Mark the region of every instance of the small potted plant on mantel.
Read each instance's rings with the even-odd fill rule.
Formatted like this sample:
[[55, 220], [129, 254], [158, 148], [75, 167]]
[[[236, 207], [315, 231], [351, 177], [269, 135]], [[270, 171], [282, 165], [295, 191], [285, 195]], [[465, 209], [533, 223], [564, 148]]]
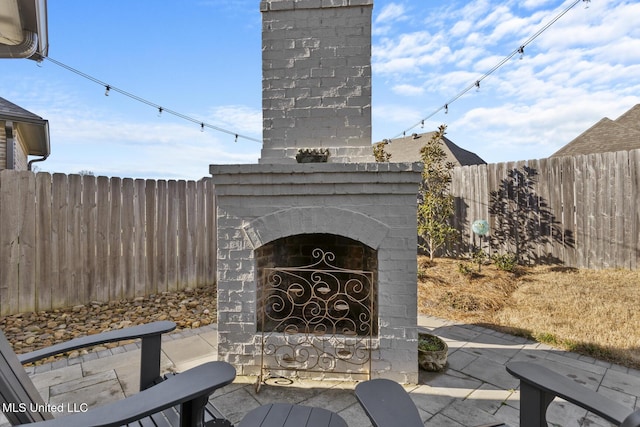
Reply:
[[330, 153], [328, 149], [324, 148], [315, 148], [313, 149], [299, 149], [297, 154], [296, 159], [298, 163], [326, 163]]
[[434, 335], [427, 333], [419, 333], [418, 346], [418, 358], [419, 366], [426, 371], [437, 372], [444, 370], [447, 362], [448, 346], [442, 339]]

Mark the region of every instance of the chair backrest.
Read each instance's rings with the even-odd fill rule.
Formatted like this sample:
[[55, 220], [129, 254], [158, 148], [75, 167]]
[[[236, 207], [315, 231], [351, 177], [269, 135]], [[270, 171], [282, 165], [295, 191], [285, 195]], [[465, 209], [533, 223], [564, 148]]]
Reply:
[[3, 333], [0, 331], [0, 408], [8, 420], [13, 425], [24, 424], [51, 419], [53, 418], [52, 414], [46, 411], [45, 403], [14, 352], [10, 344]]
[[401, 385], [393, 381], [386, 379], [374, 379], [357, 384], [355, 389], [355, 393], [358, 400], [370, 419], [374, 427], [395, 427], [399, 426], [408, 427], [423, 427], [423, 423], [420, 417], [419, 412], [409, 395]]

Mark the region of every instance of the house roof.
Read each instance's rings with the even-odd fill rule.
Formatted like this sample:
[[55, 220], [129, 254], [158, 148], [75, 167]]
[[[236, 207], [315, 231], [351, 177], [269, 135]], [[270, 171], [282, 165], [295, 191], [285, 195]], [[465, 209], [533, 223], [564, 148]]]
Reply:
[[[419, 162], [421, 159], [421, 150], [436, 132], [426, 132], [428, 133], [416, 134], [401, 138], [393, 139], [385, 146], [384, 150], [391, 155], [390, 161], [395, 162]], [[487, 163], [477, 155], [460, 147], [444, 136], [441, 140], [446, 156], [446, 161], [452, 162], [456, 166], [461, 166]]]
[[27, 147], [28, 155], [41, 156], [48, 156], [50, 152], [49, 130], [48, 121], [39, 116], [0, 97], [0, 120], [14, 122], [17, 129], [23, 137], [22, 141]]
[[632, 150], [640, 148], [640, 104], [637, 104], [614, 121], [606, 117], [602, 119], [559, 150], [552, 154], [550, 157], [557, 157], [597, 153]]

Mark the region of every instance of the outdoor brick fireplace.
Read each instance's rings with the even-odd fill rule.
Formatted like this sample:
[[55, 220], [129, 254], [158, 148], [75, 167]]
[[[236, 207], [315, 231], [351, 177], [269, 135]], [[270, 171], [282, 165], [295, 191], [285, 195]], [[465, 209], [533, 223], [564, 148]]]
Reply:
[[[407, 383], [418, 381], [417, 345], [416, 226], [416, 195], [420, 178], [420, 165], [404, 163], [374, 163], [371, 146], [371, 117], [370, 40], [372, 0], [268, 0], [261, 3], [263, 15], [263, 65], [264, 143], [259, 165], [210, 165], [216, 190], [218, 303], [218, 357], [235, 365], [240, 375], [262, 375], [266, 370], [279, 375], [308, 375], [321, 378], [384, 377]], [[328, 155], [323, 163], [297, 163], [296, 156], [311, 149]]]

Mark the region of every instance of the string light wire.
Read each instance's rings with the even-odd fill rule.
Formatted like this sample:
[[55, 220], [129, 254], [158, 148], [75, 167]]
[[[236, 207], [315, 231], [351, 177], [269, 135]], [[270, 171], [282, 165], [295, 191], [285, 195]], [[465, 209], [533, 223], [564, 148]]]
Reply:
[[429, 119], [438, 113], [443, 110], [448, 113], [450, 105], [475, 87], [479, 89], [481, 81], [487, 78], [492, 74], [499, 69], [517, 54], [523, 55], [525, 47], [531, 43], [580, 2], [584, 2], [588, 4], [591, 0], [576, 0], [572, 3], [541, 28], [518, 47], [488, 71], [449, 100], [442, 106], [437, 109], [427, 116], [394, 137], [394, 139], [404, 136], [409, 132]]
[[200, 126], [200, 130], [203, 131], [206, 127], [235, 137], [235, 141], [241, 138], [259, 143], [263, 142], [258, 139], [240, 134], [217, 126], [206, 123], [189, 116], [167, 108], [152, 102], [134, 94], [108, 84], [94, 77], [76, 69], [52, 58], [47, 56], [43, 58], [58, 66], [95, 83], [100, 85], [105, 88], [105, 95], [107, 96], [112, 92], [116, 92], [129, 98], [152, 107], [158, 111], [158, 115], [165, 113], [173, 115], [196, 124]]

